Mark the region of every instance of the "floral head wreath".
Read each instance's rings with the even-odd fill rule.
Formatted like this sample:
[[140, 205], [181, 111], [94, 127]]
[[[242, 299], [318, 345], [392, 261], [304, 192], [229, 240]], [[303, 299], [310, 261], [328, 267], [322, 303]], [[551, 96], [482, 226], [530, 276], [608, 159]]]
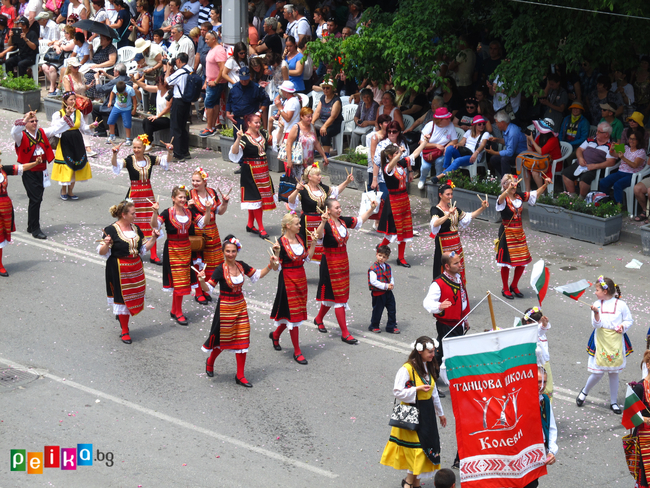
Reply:
[[524, 319], [526, 320], [530, 320], [531, 318], [531, 314], [540, 312], [540, 311], [539, 307], [536, 306], [534, 307], [524, 315]]
[[425, 346], [426, 346], [427, 350], [432, 351], [433, 349], [438, 347], [439, 345], [438, 341], [434, 338], [433, 343], [429, 342], [425, 344], [417, 342], [418, 341], [415, 342], [411, 345], [413, 349], [418, 350], [416, 351], [421, 352], [423, 351]]
[[455, 185], [451, 179], [448, 179], [445, 183], [453, 189], [455, 188]]
[[201, 177], [203, 180], [207, 180], [208, 178], [208, 173], [201, 167], [196, 167], [195, 169], [195, 173], [199, 173]]
[[233, 237], [225, 241], [227, 243], [234, 244], [237, 248], [238, 251], [240, 251], [242, 246], [241, 245], [240, 241], [237, 238]]
[[152, 144], [151, 143], [149, 139], [147, 134], [141, 134], [137, 136], [137, 140], [138, 139], [142, 142], [144, 146], [148, 146]]
[[603, 275], [600, 275], [597, 280], [598, 284], [600, 285], [602, 289], [607, 290], [608, 288], [608, 286], [605, 281]]

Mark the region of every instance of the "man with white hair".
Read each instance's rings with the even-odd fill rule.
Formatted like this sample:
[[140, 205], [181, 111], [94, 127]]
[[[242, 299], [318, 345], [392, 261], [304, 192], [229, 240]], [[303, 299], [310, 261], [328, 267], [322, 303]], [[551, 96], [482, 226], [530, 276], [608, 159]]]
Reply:
[[182, 52], [187, 53], [189, 61], [188, 64], [194, 70], [195, 50], [193, 41], [183, 33], [183, 26], [179, 24], [172, 26], [171, 35], [173, 41], [168, 49], [168, 56], [170, 59], [178, 56]]
[[502, 176], [511, 173], [516, 161], [518, 154], [527, 150], [527, 139], [518, 126], [512, 123], [509, 115], [502, 110], [496, 113], [495, 118], [496, 124], [503, 136], [502, 138], [491, 137], [487, 140], [504, 145], [504, 149], [497, 151], [489, 147], [484, 150], [493, 156], [490, 161], [490, 168]]
[[601, 122], [597, 127], [596, 138], [588, 138], [576, 151], [576, 161], [562, 172], [563, 183], [566, 191], [573, 195], [576, 194], [575, 182], [579, 180], [579, 193], [582, 199], [586, 196], [590, 189], [591, 184], [600, 170], [615, 165], [616, 158], [610, 156], [609, 152], [612, 146], [610, 138], [612, 131], [612, 126], [606, 122]]
[[41, 11], [34, 19], [39, 23], [40, 27], [40, 39], [50, 41], [54, 41], [59, 40], [60, 36], [60, 30], [58, 24], [51, 20], [49, 12]]
[[264, 19], [264, 31], [266, 35], [259, 41], [257, 46], [250, 45], [249, 50], [249, 54], [253, 55], [269, 53], [273, 52], [278, 54], [282, 54], [283, 49], [281, 37], [276, 32], [278, 25], [277, 19], [271, 17]]

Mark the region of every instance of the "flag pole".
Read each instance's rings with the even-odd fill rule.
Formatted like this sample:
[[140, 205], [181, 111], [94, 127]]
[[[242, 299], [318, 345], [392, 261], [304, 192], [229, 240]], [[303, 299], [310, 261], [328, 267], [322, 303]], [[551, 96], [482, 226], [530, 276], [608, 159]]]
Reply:
[[491, 296], [491, 292], [487, 290], [487, 298], [489, 306], [492, 324], [493, 331], [496, 331], [497, 329], [495, 318], [492, 301]]

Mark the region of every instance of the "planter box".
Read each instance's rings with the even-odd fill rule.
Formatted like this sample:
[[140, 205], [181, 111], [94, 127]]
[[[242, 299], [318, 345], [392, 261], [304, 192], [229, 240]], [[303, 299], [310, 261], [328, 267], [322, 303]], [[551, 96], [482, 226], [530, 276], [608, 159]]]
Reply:
[[228, 156], [230, 149], [235, 141], [234, 137], [227, 137], [219, 134], [219, 139], [218, 146], [219, 144], [219, 149], [222, 155], [222, 159], [227, 162], [231, 162]]
[[619, 241], [622, 224], [622, 214], [613, 217], [603, 218], [588, 215], [567, 210], [560, 207], [542, 204], [528, 205], [528, 213], [531, 229], [589, 242], [600, 245], [605, 245]]
[[650, 224], [639, 227], [640, 231], [642, 240], [642, 247], [644, 255], [650, 255]]
[[40, 108], [41, 98], [41, 94], [40, 90], [35, 90], [23, 92], [20, 92], [2, 87], [0, 87], [0, 108], [24, 114], [32, 110], [38, 111]]
[[368, 181], [368, 174], [367, 167], [330, 158], [327, 168], [327, 173], [330, 178], [331, 186], [337, 186], [345, 181], [349, 172], [352, 171], [355, 179], [347, 187], [347, 188], [365, 191], [366, 185]]
[[[477, 197], [477, 192], [458, 188], [453, 188], [453, 199], [458, 207], [465, 212], [471, 213], [481, 207], [481, 203]], [[497, 196], [488, 195], [489, 207], [482, 212], [477, 218], [478, 219], [497, 223], [502, 221], [500, 212], [496, 211]], [[438, 197], [436, 193], [435, 198], [435, 203], [434, 205], [438, 203]], [[484, 198], [483, 194], [480, 198]]]
[[45, 97], [43, 100], [43, 104], [46, 115], [47, 120], [52, 121], [52, 115], [56, 112], [61, 109], [62, 104], [62, 100], [60, 98]]
[[269, 171], [280, 173], [284, 173], [284, 163], [278, 160], [278, 153], [272, 149], [268, 148], [266, 152], [267, 161], [268, 165]]

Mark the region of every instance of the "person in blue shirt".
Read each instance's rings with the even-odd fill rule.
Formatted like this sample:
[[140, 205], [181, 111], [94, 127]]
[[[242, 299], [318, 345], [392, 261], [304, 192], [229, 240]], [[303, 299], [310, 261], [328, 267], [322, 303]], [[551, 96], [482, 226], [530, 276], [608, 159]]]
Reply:
[[499, 151], [490, 148], [486, 148], [486, 152], [492, 155], [491, 159], [489, 163], [491, 170], [496, 172], [503, 176], [511, 173], [516, 162], [516, 158], [518, 154], [527, 150], [527, 140], [525, 134], [521, 132], [520, 128], [512, 122], [509, 115], [505, 111], [501, 110], [495, 116], [496, 125], [504, 136], [502, 138], [490, 137], [488, 141], [499, 143], [504, 145], [503, 149]]
[[115, 124], [120, 116], [122, 119], [126, 134], [126, 139], [125, 146], [132, 146], [131, 130], [132, 124], [132, 116], [136, 115], [137, 102], [136, 93], [132, 86], [127, 85], [123, 80], [114, 85], [109, 98], [108, 107], [112, 107], [108, 120], [110, 134], [107, 143], [114, 143], [115, 139]]
[[[226, 116], [237, 127], [242, 127], [246, 130], [244, 120], [244, 116], [252, 114], [270, 105], [271, 101], [266, 91], [257, 84], [250, 80], [250, 69], [246, 66], [240, 69], [240, 81], [233, 85], [227, 99], [226, 110]], [[262, 116], [262, 124], [266, 130], [267, 118]]]

